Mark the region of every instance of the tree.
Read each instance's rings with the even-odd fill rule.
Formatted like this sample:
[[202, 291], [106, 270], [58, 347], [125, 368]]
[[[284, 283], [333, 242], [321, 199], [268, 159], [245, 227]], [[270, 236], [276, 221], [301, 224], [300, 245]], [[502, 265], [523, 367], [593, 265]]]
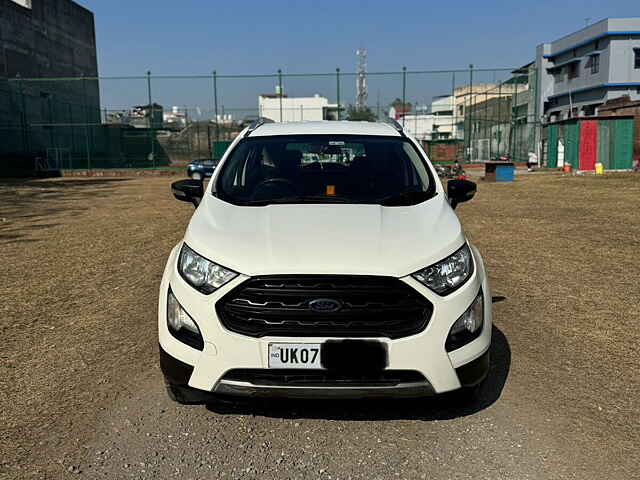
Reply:
[[352, 105], [350, 105], [347, 110], [347, 120], [352, 121], [362, 121], [375, 122], [377, 119], [375, 114], [369, 107], [365, 107], [360, 109]]
[[401, 99], [400, 98], [396, 98], [391, 104], [393, 106], [397, 113], [405, 113], [410, 112], [412, 108], [412, 104], [409, 102], [403, 103]]

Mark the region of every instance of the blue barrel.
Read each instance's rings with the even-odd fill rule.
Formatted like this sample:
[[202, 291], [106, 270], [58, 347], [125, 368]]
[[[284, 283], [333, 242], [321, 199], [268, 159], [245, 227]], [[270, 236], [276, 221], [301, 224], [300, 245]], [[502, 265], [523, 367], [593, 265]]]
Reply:
[[509, 165], [503, 165], [497, 166], [495, 172], [495, 176], [496, 182], [514, 182], [514, 174], [515, 168], [513, 164]]

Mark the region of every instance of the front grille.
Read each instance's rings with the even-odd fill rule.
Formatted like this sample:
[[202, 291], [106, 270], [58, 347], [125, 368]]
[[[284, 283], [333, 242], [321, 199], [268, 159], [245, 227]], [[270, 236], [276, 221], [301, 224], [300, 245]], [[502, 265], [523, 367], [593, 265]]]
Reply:
[[[266, 276], [250, 278], [224, 296], [216, 305], [217, 313], [224, 327], [231, 331], [253, 337], [274, 336], [285, 336], [374, 337], [401, 338], [421, 332], [426, 328], [433, 309], [432, 304], [415, 290], [396, 278], [373, 276], [299, 276]], [[320, 312], [312, 310], [309, 303], [318, 299], [330, 299], [339, 302], [341, 309], [333, 312]]]
[[402, 383], [425, 382], [425, 377], [417, 371], [405, 370], [387, 370], [366, 374], [343, 374], [336, 372], [321, 370], [289, 369], [235, 369], [226, 373], [222, 380], [247, 382], [253, 385], [270, 386], [340, 387], [395, 386]]

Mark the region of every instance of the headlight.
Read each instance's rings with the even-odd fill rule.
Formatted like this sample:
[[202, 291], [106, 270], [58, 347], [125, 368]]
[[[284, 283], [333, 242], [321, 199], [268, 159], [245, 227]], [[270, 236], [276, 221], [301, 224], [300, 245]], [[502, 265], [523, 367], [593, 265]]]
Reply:
[[184, 243], [178, 262], [178, 271], [185, 281], [202, 293], [209, 294], [235, 278], [238, 274], [217, 264], [206, 259], [195, 252]]
[[484, 298], [481, 290], [470, 306], [456, 321], [451, 328], [445, 344], [445, 348], [447, 352], [455, 350], [478, 338], [481, 334], [484, 323]]
[[170, 289], [167, 298], [167, 326], [170, 332], [175, 338], [192, 347], [202, 351], [204, 346], [203, 339], [196, 323], [182, 307], [177, 300]]
[[423, 269], [413, 274], [412, 277], [440, 295], [447, 295], [463, 285], [473, 272], [473, 263], [471, 251], [466, 243], [462, 247], [450, 256], [439, 262]]

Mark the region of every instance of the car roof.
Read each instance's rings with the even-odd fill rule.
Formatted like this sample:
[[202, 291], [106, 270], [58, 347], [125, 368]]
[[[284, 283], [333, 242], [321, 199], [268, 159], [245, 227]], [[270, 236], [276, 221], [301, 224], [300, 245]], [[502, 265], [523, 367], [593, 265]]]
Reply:
[[377, 122], [355, 121], [307, 121], [305, 122], [269, 123], [263, 124], [250, 133], [250, 137], [267, 136], [294, 135], [361, 135], [384, 136], [402, 136], [391, 124]]

